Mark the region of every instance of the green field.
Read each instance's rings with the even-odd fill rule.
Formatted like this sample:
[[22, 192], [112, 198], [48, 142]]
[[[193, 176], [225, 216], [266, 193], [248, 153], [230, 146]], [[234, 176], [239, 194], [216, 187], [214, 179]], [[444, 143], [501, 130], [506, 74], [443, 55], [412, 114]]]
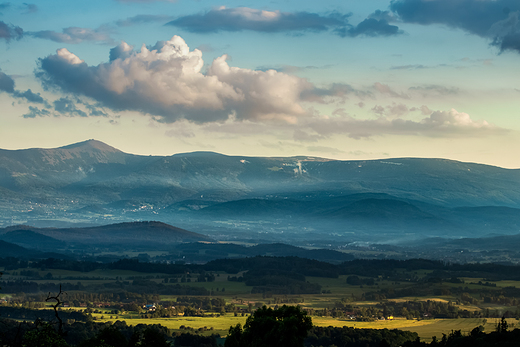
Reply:
[[[214, 282], [196, 282], [196, 275], [192, 275], [189, 282], [179, 284], [204, 288], [213, 292], [212, 298], [221, 298], [239, 308], [248, 308], [249, 303], [255, 307], [287, 303], [292, 304], [298, 303], [301, 307], [315, 310], [324, 309], [333, 309], [336, 302], [348, 302], [350, 306], [365, 307], [379, 305], [380, 301], [361, 301], [362, 295], [388, 288], [398, 290], [414, 286], [412, 282], [376, 279], [374, 285], [350, 285], [346, 284], [347, 274], [334, 278], [306, 277], [306, 281], [322, 285], [323, 294], [287, 295], [273, 295], [251, 294], [252, 287], [246, 286], [244, 282], [236, 282], [228, 281], [229, 274], [217, 271]], [[460, 330], [464, 333], [468, 333], [477, 326], [483, 325], [486, 332], [494, 331], [497, 319], [489, 318], [485, 321], [479, 318], [437, 319], [406, 319], [398, 317], [392, 320], [376, 320], [369, 322], [364, 322], [340, 318], [312, 316], [313, 324], [317, 326], [326, 326], [380, 329], [395, 329], [406, 330], [418, 333], [423, 341], [430, 342], [433, 335], [440, 338], [454, 330]], [[214, 334], [226, 335], [230, 326], [244, 323], [248, 316], [235, 316], [231, 311], [219, 317], [215, 312], [206, 312], [207, 315], [216, 315], [204, 317], [142, 318], [138, 313], [112, 314], [112, 309], [97, 309], [93, 315], [96, 322], [123, 320], [129, 325], [146, 324], [160, 324], [176, 332], [189, 331], [196, 331], [203, 334]], [[34, 269], [42, 278], [33, 281], [40, 283], [48, 282], [63, 283], [102, 284], [118, 280], [127, 281], [138, 278], [145, 278], [160, 283], [166, 278], [173, 278], [177, 276], [158, 273], [145, 273], [123, 270], [99, 270], [88, 272], [61, 270], [44, 270]], [[434, 301], [451, 302], [460, 309], [473, 312], [485, 309], [502, 312], [509, 310], [515, 311], [517, 307], [488, 303], [481, 300], [476, 304], [464, 304], [460, 300], [460, 295], [447, 293], [447, 295], [407, 296], [386, 300], [395, 302], [412, 301]], [[506, 287], [520, 287], [520, 281], [495, 281], [496, 287], [478, 285], [478, 281], [486, 281], [481, 278], [463, 278], [465, 283], [461, 284], [444, 282], [434, 285], [440, 289], [452, 289], [462, 286], [474, 291], [472, 295], [477, 299], [477, 291], [498, 289]], [[20, 275], [22, 269], [8, 270], [1, 280], [33, 280]], [[160, 301], [177, 301], [176, 295], [160, 295]], [[511, 329], [520, 323], [514, 319], [507, 319]], [[67, 301], [67, 288], [63, 288], [64, 292], [62, 300]], [[414, 273], [423, 276], [429, 271], [421, 270]], [[2, 297], [14, 296], [14, 293], [2, 293]], [[50, 273], [49, 278], [43, 278]]]

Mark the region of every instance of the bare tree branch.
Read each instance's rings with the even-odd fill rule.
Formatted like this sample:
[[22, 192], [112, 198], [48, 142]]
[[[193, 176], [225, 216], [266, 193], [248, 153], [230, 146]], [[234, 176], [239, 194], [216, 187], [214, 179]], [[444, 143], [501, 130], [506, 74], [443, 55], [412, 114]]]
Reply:
[[58, 307], [63, 303], [59, 298], [61, 294], [65, 294], [62, 292], [61, 283], [59, 293], [55, 296], [51, 296], [50, 291], [47, 298], [45, 301], [47, 301], [46, 302], [50, 300], [56, 300], [56, 304], [52, 305], [54, 309], [55, 315], [57, 319], [59, 324], [58, 329], [58, 333], [63, 336], [63, 324], [62, 320], [59, 316], [58, 311]]

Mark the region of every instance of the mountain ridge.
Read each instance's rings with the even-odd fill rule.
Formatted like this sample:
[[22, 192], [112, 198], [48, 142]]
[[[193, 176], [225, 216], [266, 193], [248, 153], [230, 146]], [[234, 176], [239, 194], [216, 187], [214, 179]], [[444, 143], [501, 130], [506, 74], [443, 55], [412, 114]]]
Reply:
[[[472, 226], [478, 227], [480, 235], [503, 229], [510, 234], [517, 226], [516, 217], [509, 226], [494, 216], [490, 208], [483, 211], [484, 218], [475, 210], [452, 210], [456, 207], [501, 206], [514, 209], [520, 209], [520, 170], [444, 159], [416, 158], [390, 158], [378, 160], [335, 160], [310, 156], [270, 157], [230, 156], [213, 152], [178, 153], [168, 156], [145, 156], [126, 153], [97, 140], [88, 140], [54, 149], [0, 150], [0, 226], [19, 224], [51, 225], [51, 221], [98, 225], [135, 220], [159, 220], [191, 230], [233, 238], [237, 227], [244, 235], [252, 230], [281, 235], [285, 226], [297, 234], [302, 229], [318, 238], [319, 233], [358, 233], [373, 230], [387, 232], [391, 235], [408, 234], [422, 225], [427, 226], [431, 237], [447, 228], [454, 233], [463, 230], [466, 236]], [[503, 210], [503, 216], [510, 218], [517, 210]], [[357, 202], [361, 196], [378, 199]], [[311, 218], [320, 220], [306, 229]]]

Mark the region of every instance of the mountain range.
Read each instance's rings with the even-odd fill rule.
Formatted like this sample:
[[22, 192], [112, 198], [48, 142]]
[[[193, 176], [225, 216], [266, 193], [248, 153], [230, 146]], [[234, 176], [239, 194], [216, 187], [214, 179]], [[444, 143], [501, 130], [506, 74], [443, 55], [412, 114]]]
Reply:
[[411, 158], [354, 161], [336, 160], [304, 156], [296, 157], [263, 157], [229, 156], [211, 152], [180, 153], [169, 156], [144, 156], [125, 153], [95, 139], [58, 148], [46, 149], [0, 150], [0, 226], [23, 224], [38, 226], [87, 226], [139, 220], [158, 220], [206, 235], [215, 235], [230, 239], [241, 237], [279, 240], [285, 237], [324, 238], [341, 235], [350, 240], [360, 237], [368, 240], [376, 234], [388, 239], [398, 239], [407, 235], [455, 237], [520, 233], [520, 170], [443, 159]]

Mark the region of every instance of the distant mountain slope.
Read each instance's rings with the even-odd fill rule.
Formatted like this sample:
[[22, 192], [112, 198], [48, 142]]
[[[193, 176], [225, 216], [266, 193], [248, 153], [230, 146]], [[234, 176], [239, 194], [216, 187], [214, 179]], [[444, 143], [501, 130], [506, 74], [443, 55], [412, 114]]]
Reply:
[[283, 194], [299, 191], [317, 191], [339, 193], [376, 192], [448, 206], [502, 205], [512, 207], [520, 207], [520, 170], [510, 170], [490, 166], [439, 159], [406, 158], [362, 161], [343, 161], [309, 157], [274, 158], [227, 156], [210, 152], [183, 153], [170, 156], [141, 156], [124, 153], [99, 141], [89, 141], [53, 149], [0, 150], [0, 187], [21, 194], [33, 202], [41, 201], [43, 197], [65, 199], [57, 201], [64, 204], [68, 200], [83, 206], [129, 199], [165, 206], [190, 198], [203, 196], [207, 200], [228, 201], [247, 196], [269, 194]]
[[2, 257], [23, 257], [21, 258], [31, 257], [40, 254], [39, 252], [22, 247], [13, 243], [5, 242], [7, 241], [0, 240], [0, 254], [2, 254]]
[[[52, 221], [99, 224], [135, 220], [160, 220], [192, 230], [204, 230], [204, 234], [223, 235], [236, 231], [228, 240], [237, 237], [238, 232], [257, 240], [281, 241], [288, 234], [314, 233], [313, 239], [320, 239], [322, 234], [365, 236], [366, 240], [373, 231], [389, 232], [391, 238], [407, 234], [417, 237], [452, 234], [462, 236], [474, 231], [480, 235], [502, 231], [510, 235], [519, 224], [516, 217], [508, 218], [515, 210], [500, 210], [504, 217], [498, 219], [497, 214], [453, 208], [488, 206], [513, 209], [520, 209], [520, 171], [478, 164], [441, 159], [405, 158], [358, 161], [345, 161], [303, 156], [283, 158], [230, 156], [209, 152], [182, 153], [169, 156], [144, 156], [128, 154], [96, 140], [87, 141], [53, 149], [0, 150], [0, 226], [22, 223], [38, 225], [52, 225]], [[96, 229], [70, 232], [36, 231], [56, 239], [89, 242], [104, 233]], [[129, 234], [113, 230], [103, 242], [115, 244], [117, 237], [126, 242], [160, 242], [158, 237], [136, 231]], [[159, 228], [152, 230], [169, 242], [176, 242], [178, 235], [163, 228], [163, 234], [157, 233]], [[246, 226], [240, 223], [245, 217], [255, 219]], [[268, 233], [266, 239], [254, 232]]]
[[513, 251], [517, 252], [520, 248], [520, 234], [514, 235], [504, 235], [491, 237], [469, 238], [452, 239], [438, 238], [431, 238], [415, 242], [405, 244], [405, 246], [412, 246], [429, 247], [437, 249], [443, 248], [444, 249], [468, 249], [472, 251], [485, 251], [490, 252], [498, 250]]
[[308, 249], [281, 243], [265, 244], [261, 244], [248, 247], [230, 243], [189, 243], [177, 245], [172, 250], [183, 252], [189, 258], [197, 258], [204, 261], [208, 261], [223, 258], [235, 258], [259, 256], [263, 256], [284, 257], [291, 256], [328, 262], [333, 263], [340, 263], [346, 261], [353, 260], [355, 257], [350, 254], [328, 249]]
[[137, 245], [172, 244], [182, 242], [189, 242], [210, 240], [209, 237], [172, 226], [164, 223], [150, 221], [152, 222], [139, 222], [121, 223], [95, 227], [75, 228], [36, 228], [24, 226], [14, 226], [0, 229], [0, 238], [9, 237], [14, 233], [23, 231], [27, 233], [28, 231], [39, 235], [39, 239], [43, 237], [56, 239], [68, 243], [93, 244], [102, 247], [108, 245]]
[[339, 198], [306, 201], [302, 200], [282, 199], [248, 199], [225, 202], [200, 209], [197, 214], [213, 216], [224, 216], [238, 218], [287, 218], [306, 218], [334, 220], [347, 220], [355, 222], [362, 222], [379, 223], [383, 222], [400, 223], [411, 223], [420, 224], [424, 227], [435, 225], [440, 227], [449, 224], [440, 217], [424, 211], [410, 203], [385, 194], [358, 194]]
[[10, 231], [4, 234], [0, 235], [0, 240], [12, 243], [28, 248], [33, 248], [45, 250], [55, 250], [61, 248], [65, 246], [64, 242], [56, 239], [36, 232], [32, 230], [28, 230], [22, 227], [23, 228], [19, 229]]

